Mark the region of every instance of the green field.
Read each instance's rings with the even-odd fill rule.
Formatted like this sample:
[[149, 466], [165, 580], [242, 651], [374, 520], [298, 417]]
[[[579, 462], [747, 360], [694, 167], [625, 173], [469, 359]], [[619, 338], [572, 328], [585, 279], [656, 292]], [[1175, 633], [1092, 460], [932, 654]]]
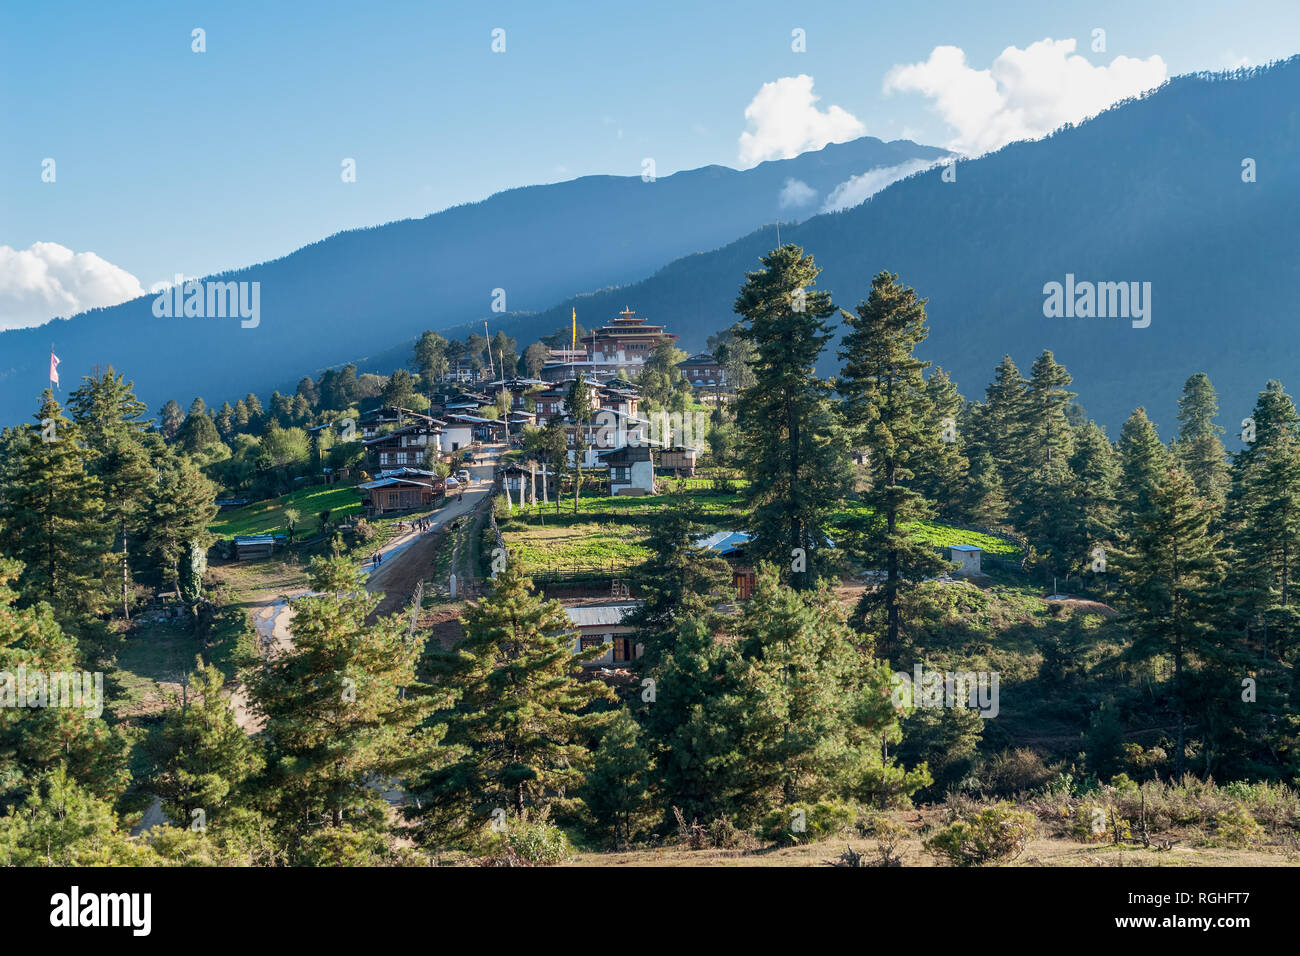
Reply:
[[354, 486], [330, 485], [321, 484], [304, 488], [278, 498], [269, 499], [219, 513], [216, 519], [208, 528], [213, 533], [222, 538], [288, 532], [284, 513], [287, 508], [297, 509], [300, 516], [296, 531], [297, 538], [311, 537], [320, 531], [319, 513], [329, 509], [331, 523], [362, 513], [360, 494]]
[[[576, 517], [571, 496], [564, 499], [556, 511], [556, 504], [516, 507], [508, 517], [503, 514], [504, 497], [498, 498], [498, 524], [515, 559], [521, 561], [527, 574], [535, 574], [550, 570], [604, 567], [638, 563], [650, 556], [643, 544], [649, 524], [667, 507], [671, 499], [661, 496], [604, 496], [582, 497]], [[913, 525], [916, 537], [937, 547], [960, 544], [978, 545], [993, 557], [1014, 558], [1020, 553], [1014, 544], [993, 535], [922, 520]], [[701, 524], [707, 531], [740, 530], [744, 528], [744, 505], [741, 495], [702, 488], [687, 490], [689, 497], [701, 506]], [[835, 514], [833, 525], [868, 513], [862, 506], [850, 506]]]

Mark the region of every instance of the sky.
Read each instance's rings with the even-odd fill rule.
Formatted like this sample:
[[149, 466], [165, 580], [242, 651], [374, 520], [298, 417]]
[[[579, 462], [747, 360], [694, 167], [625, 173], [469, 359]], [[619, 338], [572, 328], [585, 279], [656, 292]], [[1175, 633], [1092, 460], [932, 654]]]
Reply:
[[641, 175], [649, 158], [658, 177], [714, 163], [741, 168], [863, 135], [909, 139], [975, 156], [1018, 138], [1034, 138], [1180, 73], [1257, 65], [1300, 52], [1300, 2], [1280, 0], [1228, 4], [1191, 0], [1143, 2], [816, 2], [492, 3], [68, 3], [46, 1], [0, 4], [0, 330], [130, 298], [175, 275], [200, 276], [272, 259], [345, 229], [422, 216], [514, 187], [598, 174]]

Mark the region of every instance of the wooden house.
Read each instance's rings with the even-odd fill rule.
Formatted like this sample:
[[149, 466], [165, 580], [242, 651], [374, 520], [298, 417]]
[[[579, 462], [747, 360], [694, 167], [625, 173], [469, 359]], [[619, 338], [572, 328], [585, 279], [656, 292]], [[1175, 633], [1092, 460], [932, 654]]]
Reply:
[[445, 493], [446, 483], [433, 472], [412, 468], [404, 468], [381, 473], [373, 480], [358, 485], [367, 516], [374, 517], [401, 512], [430, 509]]
[[573, 647], [574, 652], [602, 646], [607, 648], [603, 655], [582, 663], [585, 668], [609, 667], [632, 663], [642, 655], [644, 646], [635, 642], [635, 629], [623, 621], [638, 606], [637, 602], [621, 602], [608, 604], [588, 605], [565, 608], [571, 624], [578, 633]]

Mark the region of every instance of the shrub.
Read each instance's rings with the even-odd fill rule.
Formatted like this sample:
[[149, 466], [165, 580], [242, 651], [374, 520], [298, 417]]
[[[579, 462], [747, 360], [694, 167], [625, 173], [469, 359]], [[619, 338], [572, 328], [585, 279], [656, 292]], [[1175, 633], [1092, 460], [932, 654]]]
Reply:
[[1036, 832], [1037, 822], [1032, 813], [1016, 809], [1005, 802], [982, 809], [970, 816], [954, 821], [925, 840], [923, 844], [928, 852], [954, 866], [969, 866], [1012, 861], [1022, 853]]
[[492, 832], [485, 845], [486, 855], [483, 864], [489, 866], [550, 866], [559, 864], [572, 853], [568, 838], [561, 829], [550, 821], [546, 812], [534, 817], [526, 811], [521, 815], [507, 815], [499, 829]]
[[1003, 751], [995, 755], [986, 763], [982, 773], [986, 790], [994, 795], [1010, 796], [1044, 787], [1053, 777], [1053, 770], [1046, 765], [1040, 755], [1028, 748]]
[[372, 541], [377, 536], [377, 531], [373, 525], [364, 518], [358, 518], [353, 525], [353, 532], [355, 540], [361, 544], [366, 544]]
[[1263, 829], [1247, 808], [1237, 805], [1230, 805], [1218, 811], [1214, 816], [1214, 828], [1213, 843], [1218, 846], [1234, 848], [1243, 848], [1248, 846], [1263, 834]]
[[794, 844], [818, 842], [832, 836], [840, 834], [853, 827], [857, 816], [857, 809], [852, 804], [836, 801], [819, 801], [815, 803], [794, 803], [771, 811], [760, 821], [760, 834], [765, 841], [786, 844]]

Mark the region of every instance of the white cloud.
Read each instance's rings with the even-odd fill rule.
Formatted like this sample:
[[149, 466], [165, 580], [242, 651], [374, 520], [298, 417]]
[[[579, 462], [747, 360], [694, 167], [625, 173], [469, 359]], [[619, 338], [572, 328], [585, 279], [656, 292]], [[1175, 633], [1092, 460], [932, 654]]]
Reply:
[[817, 108], [818, 97], [813, 94], [813, 78], [805, 74], [764, 83], [745, 110], [745, 117], [750, 128], [739, 137], [739, 162], [742, 168], [749, 168], [767, 160], [791, 158], [809, 150], [819, 149], [832, 142], [843, 142], [863, 136], [866, 131], [864, 125], [844, 109], [833, 105], [824, 111]]
[[850, 208], [861, 203], [889, 185], [906, 177], [939, 164], [932, 160], [913, 159], [898, 165], [873, 168], [838, 185], [828, 196], [820, 211], [831, 212]]
[[780, 208], [801, 207], [811, 204], [817, 197], [817, 191], [802, 181], [788, 177], [779, 195]]
[[36, 242], [27, 250], [18, 250], [0, 244], [0, 330], [36, 326], [52, 318], [70, 316], [91, 308], [114, 305], [145, 294], [136, 277], [91, 252], [77, 253], [57, 243]]
[[1167, 66], [1158, 54], [1143, 60], [1118, 55], [1107, 65], [1096, 65], [1074, 52], [1077, 41], [1048, 39], [1035, 42], [1024, 49], [1008, 46], [985, 71], [968, 66], [964, 52], [956, 46], [935, 46], [927, 61], [894, 67], [884, 76], [883, 91], [919, 92], [933, 100], [933, 107], [956, 133], [948, 148], [972, 155], [994, 150], [1012, 141], [1040, 138], [1065, 123], [1082, 121], [1124, 98], [1160, 86], [1168, 76]]

